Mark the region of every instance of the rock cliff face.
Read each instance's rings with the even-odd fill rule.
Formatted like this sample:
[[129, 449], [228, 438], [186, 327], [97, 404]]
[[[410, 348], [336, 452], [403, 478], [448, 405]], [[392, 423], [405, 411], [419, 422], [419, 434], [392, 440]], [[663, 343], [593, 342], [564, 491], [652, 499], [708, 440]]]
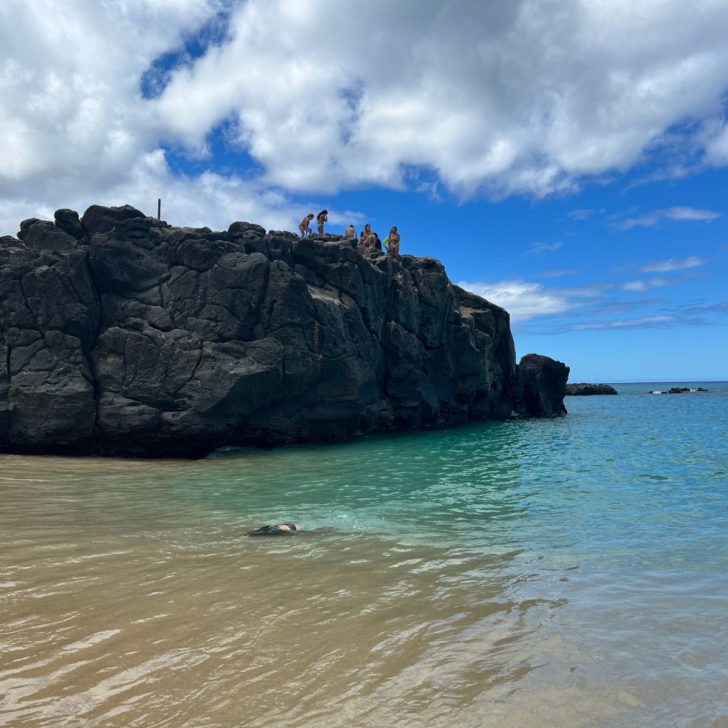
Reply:
[[287, 232], [267, 232], [257, 225], [239, 222], [223, 232], [171, 227], [127, 206], [115, 208], [90, 207], [81, 219], [73, 210], [58, 210], [54, 221], [24, 220], [17, 238], [0, 237], [0, 451], [157, 456], [198, 456], [226, 444], [270, 445], [339, 439], [372, 432], [453, 425], [472, 419], [503, 418], [515, 412], [533, 417], [561, 414], [568, 367], [540, 356], [537, 366], [516, 367], [507, 312], [451, 284], [438, 260], [405, 256], [398, 263], [380, 255], [367, 259], [341, 239], [331, 236], [302, 240]]

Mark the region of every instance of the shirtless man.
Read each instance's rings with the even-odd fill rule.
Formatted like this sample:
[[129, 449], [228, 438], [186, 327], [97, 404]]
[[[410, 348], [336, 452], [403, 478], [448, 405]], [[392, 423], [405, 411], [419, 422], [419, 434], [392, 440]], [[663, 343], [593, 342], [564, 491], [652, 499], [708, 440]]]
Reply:
[[299, 225], [299, 230], [302, 238], [309, 237], [312, 235], [312, 230], [310, 227], [310, 223], [314, 218], [314, 214], [312, 213], [303, 218], [303, 219]]
[[357, 236], [355, 228], [353, 224], [350, 224], [345, 230], [345, 237], [349, 238], [350, 239], [356, 239]]
[[395, 260], [399, 259], [399, 252], [400, 236], [395, 225], [393, 226], [390, 231], [389, 235], [385, 241], [388, 247], [388, 253]]
[[324, 231], [324, 225], [328, 218], [328, 210], [323, 209], [318, 215], [317, 218], [318, 235], [323, 235]]

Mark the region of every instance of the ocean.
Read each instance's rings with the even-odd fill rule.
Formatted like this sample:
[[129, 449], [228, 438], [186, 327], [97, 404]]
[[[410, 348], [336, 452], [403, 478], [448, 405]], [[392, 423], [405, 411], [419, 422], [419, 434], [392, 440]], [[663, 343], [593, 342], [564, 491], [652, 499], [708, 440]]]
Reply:
[[[552, 420], [488, 422], [450, 430], [370, 438], [343, 444], [270, 450], [227, 450], [200, 461], [146, 461], [0, 456], [0, 726], [269, 726], [281, 721], [294, 726], [626, 726], [728, 727], [728, 383], [698, 383], [709, 392], [655, 396], [647, 392], [677, 384], [616, 384], [619, 396], [567, 397], [568, 417]], [[304, 534], [279, 538], [248, 538], [249, 529], [286, 520], [303, 525]]]

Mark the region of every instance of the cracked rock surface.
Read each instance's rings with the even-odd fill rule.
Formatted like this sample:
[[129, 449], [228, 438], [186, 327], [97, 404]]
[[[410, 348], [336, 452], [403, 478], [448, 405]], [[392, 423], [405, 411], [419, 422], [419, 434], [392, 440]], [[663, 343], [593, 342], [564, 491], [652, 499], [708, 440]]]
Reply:
[[17, 452], [197, 457], [223, 445], [244, 444], [262, 446], [343, 439], [368, 433], [460, 424], [472, 419], [561, 415], [568, 367], [542, 356], [517, 367], [507, 311], [451, 284], [438, 260], [405, 256], [396, 262], [380, 254], [367, 258], [335, 235], [300, 240], [294, 235], [238, 221], [225, 231], [171, 227], [130, 207], [90, 207], [81, 218], [71, 210], [57, 210], [54, 222], [33, 219], [22, 222], [17, 238], [0, 237], [0, 451]]

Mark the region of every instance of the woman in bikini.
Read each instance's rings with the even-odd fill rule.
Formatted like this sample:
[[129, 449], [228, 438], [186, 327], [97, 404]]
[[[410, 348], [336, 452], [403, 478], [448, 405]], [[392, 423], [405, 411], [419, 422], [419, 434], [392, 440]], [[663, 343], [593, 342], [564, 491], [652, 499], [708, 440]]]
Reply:
[[324, 231], [324, 225], [328, 218], [328, 210], [323, 209], [318, 215], [317, 218], [318, 235], [323, 235]]
[[385, 242], [388, 246], [388, 254], [395, 260], [399, 259], [399, 252], [400, 236], [395, 225], [393, 226]]

